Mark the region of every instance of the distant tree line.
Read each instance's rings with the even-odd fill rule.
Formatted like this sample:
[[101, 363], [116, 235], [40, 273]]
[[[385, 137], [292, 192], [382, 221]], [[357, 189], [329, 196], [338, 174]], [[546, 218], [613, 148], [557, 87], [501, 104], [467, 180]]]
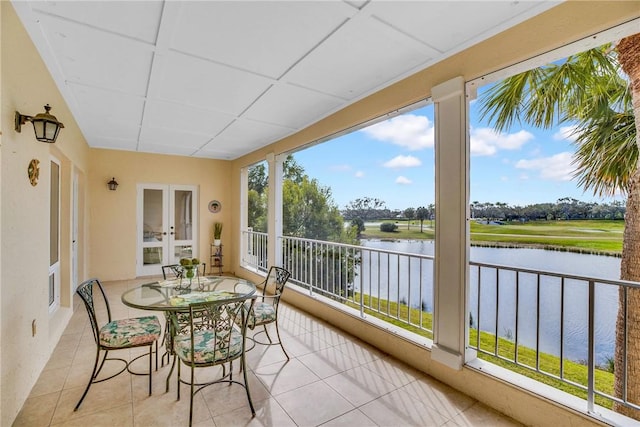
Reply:
[[[539, 203], [522, 206], [518, 205], [512, 205], [502, 202], [481, 202], [475, 201], [470, 204], [471, 218], [495, 221], [523, 221], [546, 220], [603, 219], [624, 220], [626, 211], [625, 203], [621, 201], [615, 201], [608, 203], [585, 202], [569, 197], [559, 198], [555, 203]], [[424, 221], [433, 221], [435, 217], [435, 205], [431, 204], [415, 208], [409, 207], [402, 210], [391, 210], [385, 207], [385, 202], [379, 199], [368, 197], [352, 200], [342, 211], [342, 216], [361, 232], [365, 230], [364, 223], [372, 221], [392, 220], [400, 218], [420, 221], [421, 231]]]
[[470, 205], [471, 217], [490, 220], [509, 221], [532, 220], [548, 220], [603, 219], [624, 220], [626, 207], [624, 202], [616, 201], [609, 203], [584, 202], [570, 197], [559, 198], [555, 203], [540, 203], [523, 206], [511, 205], [499, 202], [495, 203], [474, 201]]

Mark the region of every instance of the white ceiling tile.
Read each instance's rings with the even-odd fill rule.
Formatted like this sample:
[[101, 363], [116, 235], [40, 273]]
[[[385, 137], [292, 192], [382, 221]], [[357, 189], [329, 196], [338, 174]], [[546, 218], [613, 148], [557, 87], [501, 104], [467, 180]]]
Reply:
[[135, 151], [137, 146], [137, 139], [131, 140], [127, 139], [123, 139], [111, 138], [101, 136], [93, 135], [85, 135], [87, 141], [92, 147], [96, 148], [115, 149], [120, 150]]
[[113, 123], [111, 124], [127, 123], [131, 125], [140, 125], [144, 106], [144, 98], [99, 89], [80, 85], [69, 84], [70, 92], [76, 102], [73, 103], [80, 106], [81, 110], [78, 114], [77, 120], [82, 128], [84, 118], [88, 119], [91, 123], [102, 122]]
[[88, 117], [83, 117], [81, 128], [90, 131], [92, 135], [104, 137], [108, 138], [123, 139], [137, 141], [140, 131], [140, 126], [135, 124], [120, 122], [115, 122], [111, 120], [103, 120], [98, 116], [90, 116]]
[[152, 127], [143, 127], [140, 136], [140, 144], [153, 144], [169, 146], [189, 147], [192, 151], [201, 147], [208, 141], [211, 139], [211, 135], [194, 133], [182, 130]]
[[337, 98], [302, 88], [286, 84], [282, 84], [274, 86], [246, 111], [245, 117], [256, 120], [275, 124], [296, 129], [312, 123], [325, 116], [339, 107], [343, 101]]
[[210, 150], [222, 149], [222, 147], [232, 147], [236, 149], [245, 149], [255, 144], [255, 141], [274, 141], [282, 138], [293, 132], [289, 129], [265, 123], [256, 122], [251, 120], [237, 120], [232, 125], [227, 128], [212, 142], [206, 145], [203, 149]]
[[138, 151], [143, 152], [162, 154], [174, 155], [183, 156], [191, 156], [195, 150], [193, 148], [177, 145], [168, 144], [168, 145], [161, 144], [141, 143], [138, 147]]
[[357, 11], [343, 2], [309, 1], [300, 2], [286, 1], [281, 2], [253, 1], [225, 2], [208, 2], [195, 2], [181, 9], [171, 46], [174, 49], [204, 57], [245, 70], [250, 70], [261, 75], [277, 78]]
[[144, 122], [145, 126], [154, 127], [160, 127], [183, 130], [195, 133], [204, 133], [212, 136], [218, 133], [235, 120], [235, 116], [222, 113], [170, 102], [158, 100], [147, 101], [144, 117]]
[[152, 51], [149, 46], [125, 38], [77, 24], [64, 21], [43, 15], [42, 20], [48, 42], [56, 53], [57, 63], [68, 82], [78, 83], [143, 96], [145, 95], [152, 61]]
[[[440, 1], [427, 2], [415, 1], [403, 2], [373, 1], [366, 10], [374, 16], [437, 49], [442, 53], [468, 43], [473, 40], [478, 41], [480, 35], [487, 37], [498, 32], [501, 24], [533, 8], [539, 9], [543, 2], [521, 1], [456, 1], [452, 2]], [[546, 8], [553, 6], [553, 2], [546, 2]]]
[[151, 43], [155, 43], [164, 1], [156, 1], [146, 0], [144, 1], [40, 1], [32, 3], [35, 11], [57, 16], [64, 19], [83, 23], [85, 25], [124, 35]]
[[204, 60], [181, 54], [173, 53], [170, 61], [166, 61], [166, 64], [158, 91], [159, 98], [227, 113], [237, 115], [247, 108], [257, 97], [267, 89], [272, 82], [268, 79], [244, 72], [239, 71]]
[[354, 99], [414, 68], [433, 59], [434, 52], [421, 43], [394, 30], [376, 20], [368, 18], [354, 20], [350, 22], [285, 75], [284, 80], [350, 100]]

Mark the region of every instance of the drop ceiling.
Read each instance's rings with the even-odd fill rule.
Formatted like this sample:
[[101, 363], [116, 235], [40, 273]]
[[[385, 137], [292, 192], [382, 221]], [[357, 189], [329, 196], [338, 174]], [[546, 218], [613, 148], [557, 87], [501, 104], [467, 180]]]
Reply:
[[13, 4], [69, 106], [90, 147], [220, 159], [234, 159], [294, 133], [364, 97], [556, 5], [558, 2], [480, 1], [141, 1], [13, 1]]

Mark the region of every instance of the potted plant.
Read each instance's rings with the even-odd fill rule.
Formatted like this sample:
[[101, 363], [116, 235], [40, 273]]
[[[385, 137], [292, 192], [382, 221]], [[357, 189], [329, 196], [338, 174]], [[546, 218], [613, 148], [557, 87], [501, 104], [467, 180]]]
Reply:
[[223, 227], [223, 224], [219, 222], [215, 222], [214, 225], [213, 238], [214, 236], [214, 246], [220, 246], [221, 244], [221, 235]]
[[[198, 268], [200, 263], [199, 259], [195, 258], [191, 259], [187, 258], [183, 258], [179, 260], [181, 267], [182, 265], [184, 278], [188, 279], [189, 286], [191, 286], [192, 280], [196, 277], [199, 283], [200, 281], [199, 276], [199, 272]], [[181, 285], [182, 283], [182, 277], [181, 275]]]

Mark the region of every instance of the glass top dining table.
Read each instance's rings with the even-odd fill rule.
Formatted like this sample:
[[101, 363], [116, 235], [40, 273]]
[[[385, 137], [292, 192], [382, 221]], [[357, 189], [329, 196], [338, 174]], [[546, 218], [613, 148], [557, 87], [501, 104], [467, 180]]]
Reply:
[[209, 301], [222, 300], [230, 298], [251, 297], [256, 291], [255, 284], [245, 279], [227, 276], [203, 276], [191, 280], [187, 279], [171, 279], [146, 283], [124, 292], [121, 297], [123, 304], [137, 309], [159, 311], [185, 311], [191, 303]]

